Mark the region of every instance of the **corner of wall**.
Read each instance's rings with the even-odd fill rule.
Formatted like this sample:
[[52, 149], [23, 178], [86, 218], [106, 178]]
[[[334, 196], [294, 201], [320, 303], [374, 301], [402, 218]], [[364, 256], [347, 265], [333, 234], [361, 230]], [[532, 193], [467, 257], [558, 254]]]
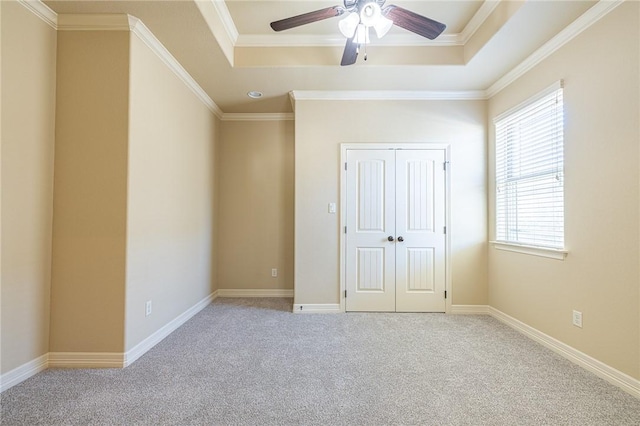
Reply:
[[51, 319], [50, 350], [57, 352], [122, 352], [124, 348], [124, 307], [126, 256], [126, 236], [129, 86], [129, 34], [122, 31], [61, 31], [58, 35], [56, 125], [54, 191]]

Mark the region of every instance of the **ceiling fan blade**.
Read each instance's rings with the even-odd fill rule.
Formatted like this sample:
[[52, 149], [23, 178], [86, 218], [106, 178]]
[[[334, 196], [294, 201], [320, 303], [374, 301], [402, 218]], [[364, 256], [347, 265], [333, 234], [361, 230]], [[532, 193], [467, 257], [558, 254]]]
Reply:
[[307, 24], [315, 22], [333, 17], [338, 16], [344, 13], [344, 8], [340, 6], [331, 7], [295, 16], [272, 22], [270, 25], [273, 30], [277, 31], [281, 31]]
[[390, 5], [385, 8], [383, 13], [387, 18], [392, 20], [394, 24], [422, 36], [432, 40], [438, 37], [445, 29], [446, 25], [408, 10], [394, 5]]
[[355, 63], [358, 55], [358, 44], [353, 41], [354, 37], [347, 39], [341, 62], [341, 66], [351, 65]]

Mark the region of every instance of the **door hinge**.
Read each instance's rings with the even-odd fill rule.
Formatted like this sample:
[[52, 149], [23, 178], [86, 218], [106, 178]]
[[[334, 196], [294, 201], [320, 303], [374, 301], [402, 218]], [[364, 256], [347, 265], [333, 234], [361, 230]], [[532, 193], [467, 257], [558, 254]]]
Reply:
[[344, 293], [344, 297], [346, 300], [347, 296], [347, 290], [345, 290]]
[[445, 226], [444, 225], [443, 230], [444, 234], [448, 233], [447, 232], [447, 227]]
[[345, 235], [347, 232], [347, 228], [345, 225], [344, 230]]
[[450, 162], [446, 161], [443, 164], [443, 170], [446, 171], [448, 166], [448, 163]]
[[447, 292], [445, 289], [444, 294], [444, 298], [447, 299]]
[[345, 161], [344, 168], [345, 172], [347, 169], [347, 164]]

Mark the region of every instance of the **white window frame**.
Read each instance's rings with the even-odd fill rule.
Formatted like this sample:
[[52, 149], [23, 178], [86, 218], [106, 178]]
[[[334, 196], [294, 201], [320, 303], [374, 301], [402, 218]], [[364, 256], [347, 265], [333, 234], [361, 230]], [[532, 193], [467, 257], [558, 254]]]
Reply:
[[[505, 250], [563, 260], [567, 253], [564, 246], [564, 166], [563, 105], [562, 100], [563, 82], [559, 81], [525, 101], [494, 118], [495, 132], [495, 227], [496, 240], [491, 242], [496, 249]], [[531, 130], [532, 126], [526, 127], [525, 120], [540, 119], [539, 111], [544, 111], [549, 114], [541, 124], [546, 125], [545, 129], [554, 129], [554, 136], [546, 137], [535, 148], [535, 154], [530, 154], [532, 145], [527, 145], [529, 153], [521, 153], [520, 130]], [[544, 210], [532, 203], [533, 193], [543, 191], [554, 208]], [[538, 220], [550, 222], [554, 225], [537, 230]], [[517, 189], [512, 192], [506, 192], [508, 187], [525, 189], [527, 194], [518, 194]], [[549, 183], [553, 179], [559, 186], [550, 187]], [[518, 134], [513, 138], [507, 138], [508, 132]], [[535, 218], [526, 220], [526, 216]], [[543, 157], [543, 164], [538, 160]], [[511, 225], [508, 218], [513, 218]], [[525, 225], [519, 225], [524, 221]]]

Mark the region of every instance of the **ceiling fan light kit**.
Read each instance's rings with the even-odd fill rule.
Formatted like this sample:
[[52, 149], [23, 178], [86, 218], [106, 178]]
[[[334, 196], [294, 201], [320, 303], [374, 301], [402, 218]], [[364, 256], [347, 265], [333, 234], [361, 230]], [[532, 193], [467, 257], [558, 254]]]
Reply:
[[360, 17], [356, 12], [352, 12], [347, 15], [344, 19], [342, 19], [338, 22], [338, 26], [341, 34], [347, 38], [352, 38], [355, 34], [357, 28], [360, 22]]
[[393, 21], [381, 15], [377, 22], [376, 23], [373, 27], [375, 31], [377, 36], [379, 39], [385, 36], [391, 28], [393, 25]]
[[394, 24], [407, 30], [429, 39], [435, 39], [444, 31], [446, 25], [395, 5], [390, 5], [382, 9], [386, 0], [344, 0], [344, 6], [335, 6], [272, 22], [270, 27], [275, 31], [281, 31], [348, 13], [345, 17], [338, 22], [338, 29], [347, 39], [341, 65], [351, 65], [356, 61], [360, 45], [365, 45], [369, 43], [369, 29], [373, 27], [379, 39], [385, 36]]

